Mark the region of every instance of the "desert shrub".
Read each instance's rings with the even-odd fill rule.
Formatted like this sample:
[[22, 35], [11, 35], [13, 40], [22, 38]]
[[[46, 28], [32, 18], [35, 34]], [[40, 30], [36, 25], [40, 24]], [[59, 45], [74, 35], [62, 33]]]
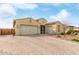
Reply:
[[71, 35], [77, 35], [77, 32], [72, 32]]
[[74, 30], [70, 30], [66, 33], [69, 35], [77, 35], [77, 31], [76, 33]]
[[79, 42], [79, 40], [74, 38], [71, 40], [74, 41]]
[[64, 35], [63, 31], [61, 34], [62, 35]]
[[58, 34], [57, 37], [61, 38], [60, 34], [59, 36]]
[[68, 29], [67, 34], [70, 34], [74, 32], [73, 30], [69, 30]]

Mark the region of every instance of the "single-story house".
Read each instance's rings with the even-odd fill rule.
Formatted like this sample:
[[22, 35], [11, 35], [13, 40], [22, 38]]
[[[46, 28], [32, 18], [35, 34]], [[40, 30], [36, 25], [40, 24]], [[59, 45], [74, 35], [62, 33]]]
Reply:
[[20, 19], [15, 19], [13, 23], [13, 26], [15, 30], [15, 35], [24, 35], [37, 34], [54, 34], [63, 33], [67, 30], [68, 26], [67, 25], [62, 23], [59, 21], [49, 22], [45, 19], [44, 18], [40, 18], [35, 20], [31, 18], [22, 18]]

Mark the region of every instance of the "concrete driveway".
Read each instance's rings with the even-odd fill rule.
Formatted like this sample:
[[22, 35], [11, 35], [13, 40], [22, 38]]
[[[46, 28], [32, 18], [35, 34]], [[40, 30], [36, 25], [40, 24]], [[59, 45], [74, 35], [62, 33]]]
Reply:
[[16, 55], [14, 54], [22, 55], [20, 54], [25, 55], [65, 55], [63, 54], [69, 55], [74, 54], [76, 54], [74, 55], [79, 54], [79, 44], [71, 41], [69, 41], [58, 39], [48, 35], [35, 35], [33, 36], [0, 36], [0, 54], [12, 54]]

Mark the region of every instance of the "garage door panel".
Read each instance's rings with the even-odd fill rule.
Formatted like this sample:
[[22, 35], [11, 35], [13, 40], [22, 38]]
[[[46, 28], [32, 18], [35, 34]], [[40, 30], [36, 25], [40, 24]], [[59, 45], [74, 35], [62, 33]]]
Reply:
[[37, 26], [21, 26], [21, 33], [22, 35], [33, 34], [37, 34]]

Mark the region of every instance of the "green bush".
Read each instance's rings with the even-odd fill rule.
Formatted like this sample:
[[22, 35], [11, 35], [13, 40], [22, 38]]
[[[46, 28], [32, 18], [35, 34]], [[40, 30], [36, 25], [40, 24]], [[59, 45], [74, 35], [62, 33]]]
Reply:
[[68, 30], [67, 34], [70, 34], [74, 32], [73, 30]]
[[74, 30], [70, 30], [66, 33], [69, 35], [77, 35], [77, 31], [76, 33]]

